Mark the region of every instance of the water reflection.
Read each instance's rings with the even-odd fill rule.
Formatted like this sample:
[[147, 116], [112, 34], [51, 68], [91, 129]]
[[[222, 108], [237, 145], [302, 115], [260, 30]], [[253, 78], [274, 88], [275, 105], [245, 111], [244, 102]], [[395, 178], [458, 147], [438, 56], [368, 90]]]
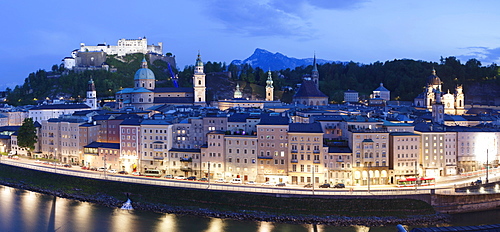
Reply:
[[[118, 208], [109, 208], [85, 202], [81, 202], [7, 187], [0, 186], [0, 231], [107, 231], [134, 231], [205, 232], [222, 232], [227, 231], [250, 232], [330, 232], [334, 231], [349, 232], [359, 232], [396, 231], [395, 226], [379, 227], [354, 226], [348, 227], [339, 227], [320, 225], [303, 225], [283, 224], [271, 222], [261, 222], [239, 221], [227, 219], [211, 218], [181, 215], [153, 213], [135, 210], [122, 210]], [[491, 211], [454, 215], [451, 222], [448, 226], [490, 224], [498, 223], [500, 216], [500, 209]]]

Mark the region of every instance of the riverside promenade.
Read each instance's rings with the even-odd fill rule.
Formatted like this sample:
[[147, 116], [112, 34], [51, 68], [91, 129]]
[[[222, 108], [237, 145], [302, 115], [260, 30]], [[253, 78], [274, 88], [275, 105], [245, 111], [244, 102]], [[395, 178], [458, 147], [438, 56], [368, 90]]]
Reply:
[[445, 187], [435, 187], [399, 188], [391, 186], [374, 186], [370, 191], [364, 187], [348, 187], [345, 189], [314, 189], [291, 185], [284, 187], [270, 187], [255, 185], [242, 185], [226, 184], [180, 180], [174, 180], [159, 178], [113, 174], [102, 172], [80, 170], [77, 168], [66, 168], [55, 165], [42, 165], [16, 160], [2, 159], [1, 164], [8, 165], [62, 175], [69, 175], [79, 177], [131, 183], [181, 188], [204, 189], [215, 191], [243, 192], [269, 195], [277, 197], [309, 197], [332, 198], [365, 198], [388, 199], [403, 198], [421, 200], [426, 202], [433, 206], [436, 211], [446, 213], [456, 213], [494, 209], [500, 207], [500, 190], [498, 182], [498, 176], [490, 176], [490, 184], [485, 184], [478, 188], [477, 186], [469, 191], [464, 191], [458, 192], [454, 190], [458, 187], [467, 188], [470, 179], [476, 179], [478, 176], [454, 177], [439, 178], [440, 185]]

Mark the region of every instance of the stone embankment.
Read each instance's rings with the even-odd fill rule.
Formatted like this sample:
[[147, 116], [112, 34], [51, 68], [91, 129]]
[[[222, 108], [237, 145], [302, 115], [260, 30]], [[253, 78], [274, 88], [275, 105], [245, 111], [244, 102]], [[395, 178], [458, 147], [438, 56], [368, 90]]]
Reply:
[[[182, 207], [173, 207], [169, 205], [134, 202], [132, 197], [132, 204], [135, 210], [152, 211], [152, 212], [178, 214], [239, 220], [262, 221], [297, 224], [320, 224], [336, 226], [350, 226], [355, 225], [372, 226], [395, 225], [399, 224], [408, 225], [435, 225], [449, 221], [449, 215], [439, 213], [431, 215], [416, 216], [403, 218], [391, 217], [366, 217], [328, 216], [323, 217], [311, 215], [272, 215], [267, 213], [255, 211], [229, 212], [220, 212], [202, 208]], [[118, 208], [122, 206], [123, 202], [113, 197], [102, 194], [88, 196], [84, 194], [72, 193], [67, 193], [59, 191], [53, 191], [34, 187], [30, 185], [21, 183], [11, 183], [6, 181], [0, 180], [0, 184], [16, 188], [32, 191], [64, 198], [93, 203], [113, 208]], [[77, 193], [80, 189], [74, 189]]]

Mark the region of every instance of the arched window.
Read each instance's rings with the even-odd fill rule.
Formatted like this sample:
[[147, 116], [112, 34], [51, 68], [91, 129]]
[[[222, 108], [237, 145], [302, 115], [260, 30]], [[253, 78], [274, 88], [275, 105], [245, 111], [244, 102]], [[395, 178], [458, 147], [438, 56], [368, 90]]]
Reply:
[[200, 86], [202, 84], [201, 80], [199, 80], [198, 83]]

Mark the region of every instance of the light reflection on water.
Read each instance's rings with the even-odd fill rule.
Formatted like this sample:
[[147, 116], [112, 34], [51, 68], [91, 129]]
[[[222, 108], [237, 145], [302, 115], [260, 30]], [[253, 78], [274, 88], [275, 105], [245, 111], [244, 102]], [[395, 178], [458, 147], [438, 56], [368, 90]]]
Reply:
[[[227, 219], [199, 217], [186, 215], [164, 214], [133, 210], [131, 211], [105, 207], [85, 202], [80, 202], [12, 188], [0, 185], [0, 231], [117, 231], [121, 232], [134, 231], [141, 231], [198, 232], [222, 232], [227, 231], [250, 232], [329, 232], [333, 231], [352, 232], [396, 231], [395, 226], [379, 227], [354, 226], [348, 227], [339, 227], [320, 225], [299, 225], [264, 222], [239, 221]], [[463, 225], [494, 224], [500, 222], [500, 210], [454, 215], [450, 225], [456, 226]]]

